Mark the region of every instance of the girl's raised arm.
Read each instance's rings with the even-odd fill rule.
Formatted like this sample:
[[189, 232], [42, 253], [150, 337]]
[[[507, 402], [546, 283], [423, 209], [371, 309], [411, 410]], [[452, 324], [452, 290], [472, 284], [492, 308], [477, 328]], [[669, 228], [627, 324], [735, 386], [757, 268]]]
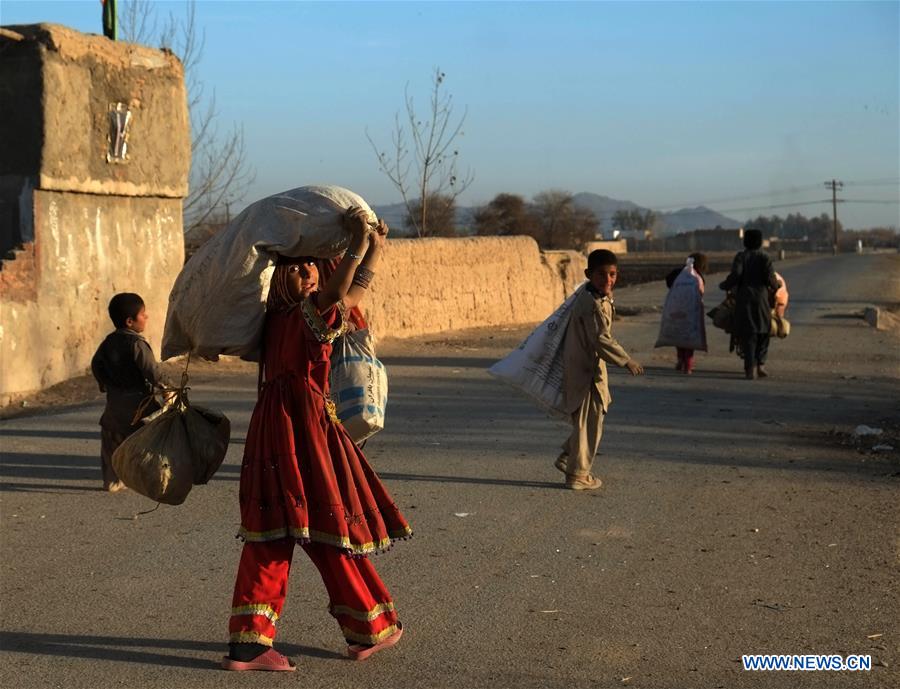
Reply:
[[[374, 267], [377, 263], [387, 230], [383, 221], [379, 221], [375, 233], [369, 229], [366, 211], [354, 206], [346, 212], [343, 218], [344, 227], [352, 234], [350, 244], [342, 259], [336, 267], [334, 272], [323, 287], [318, 300], [318, 310], [324, 312], [342, 300], [347, 309], [357, 305], [364, 294]], [[364, 282], [366, 286], [360, 287], [360, 282]]]
[[369, 234], [369, 246], [360, 265], [356, 270], [349, 290], [344, 299], [344, 303], [347, 308], [352, 308], [358, 305], [364, 297], [372, 279], [374, 278], [375, 270], [380, 260], [388, 231], [388, 226], [383, 220], [379, 220], [374, 233]]

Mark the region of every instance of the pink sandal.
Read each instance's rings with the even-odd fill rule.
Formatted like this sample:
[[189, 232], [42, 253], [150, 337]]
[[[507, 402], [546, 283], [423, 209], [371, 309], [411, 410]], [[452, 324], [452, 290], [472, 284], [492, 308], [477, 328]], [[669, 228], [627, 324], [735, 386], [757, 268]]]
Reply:
[[223, 669], [231, 671], [251, 671], [249, 670], [292, 672], [296, 670], [296, 666], [292, 664], [288, 658], [272, 648], [270, 648], [249, 662], [245, 662], [231, 659], [227, 656], [223, 657], [221, 665]]
[[358, 644], [348, 645], [348, 655], [352, 660], [361, 661], [366, 659], [375, 653], [395, 645], [400, 639], [403, 633], [403, 628], [402, 624], [398, 623], [396, 632], [389, 636], [379, 643], [370, 646]]

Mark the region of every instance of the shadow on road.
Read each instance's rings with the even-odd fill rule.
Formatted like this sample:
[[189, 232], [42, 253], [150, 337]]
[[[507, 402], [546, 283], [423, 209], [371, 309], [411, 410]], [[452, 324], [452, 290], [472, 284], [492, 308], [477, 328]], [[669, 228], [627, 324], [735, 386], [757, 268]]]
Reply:
[[463, 369], [487, 369], [497, 362], [500, 357], [476, 358], [469, 356], [450, 357], [437, 355], [431, 356], [425, 354], [413, 356], [387, 356], [380, 359], [386, 367], [395, 366], [428, 367], [453, 367]]
[[[552, 488], [557, 489], [562, 487], [562, 483], [554, 483], [538, 481], [519, 481], [504, 479], [479, 478], [470, 477], [437, 475], [413, 474], [382, 472], [378, 471], [380, 479], [402, 481], [446, 483], [492, 485], [528, 488]], [[213, 480], [238, 481], [240, 477], [240, 466], [233, 466], [223, 465], [216, 474]]]
[[[157, 639], [33, 633], [18, 631], [0, 631], [0, 645], [6, 653], [15, 652], [42, 655], [93, 659], [199, 669], [217, 669], [222, 655], [227, 650], [224, 643], [174, 639]], [[279, 647], [282, 652], [290, 656], [298, 655], [326, 659], [341, 659], [345, 657], [328, 650], [290, 644], [284, 644]], [[154, 652], [142, 649], [170, 649], [181, 653]], [[194, 651], [207, 657], [190, 657], [182, 654]]]
[[564, 489], [562, 481], [554, 483], [541, 481], [517, 481], [505, 479], [478, 478], [454, 476], [441, 476], [417, 474], [408, 474], [385, 472], [378, 472], [380, 478], [388, 480], [424, 482], [474, 484], [481, 485], [494, 485], [533, 488], [543, 488]]
[[832, 307], [836, 304], [851, 304], [856, 305], [864, 303], [868, 303], [874, 306], [880, 306], [890, 308], [897, 305], [896, 301], [871, 298], [836, 298], [818, 299], [795, 297], [791, 296], [790, 305], [818, 305], [826, 308]]
[[22, 437], [55, 438], [82, 439], [99, 441], [101, 437], [100, 431], [83, 431], [61, 430], [39, 429], [4, 429], [0, 431], [0, 437]]
[[0, 467], [0, 478], [19, 478], [69, 481], [90, 480], [100, 481], [100, 459], [76, 455], [49, 454], [11, 453], [4, 453]]
[[68, 404], [50, 404], [47, 406], [32, 407], [34, 406], [21, 407], [11, 406], [0, 408], [0, 421], [3, 421], [25, 417], [34, 417], [53, 416], [75, 412], [79, 412], [95, 406], [102, 410], [103, 400], [98, 400], [89, 400]]
[[[15, 453], [4, 453], [0, 465], [0, 492], [47, 492], [51, 493], [65, 491], [98, 491], [101, 480], [99, 445], [97, 458], [80, 455]], [[222, 480], [239, 480], [240, 465], [223, 464], [217, 472], [215, 478]], [[90, 485], [73, 485], [73, 482], [90, 482]], [[15, 479], [27, 479], [23, 483]]]
[[820, 318], [828, 320], [834, 320], [838, 319], [843, 320], [863, 320], [863, 315], [859, 312], [849, 312], [847, 313], [830, 313], [822, 314]]
[[[734, 371], [706, 369], [695, 369], [690, 375], [697, 379], [744, 380], [744, 374], [742, 366], [742, 361], [735, 356], [735, 367]], [[683, 379], [685, 374], [675, 369], [674, 366], [644, 365], [645, 375], [652, 377], [669, 377]], [[623, 372], [613, 369], [610, 373], [610, 378], [616, 380], [621, 376], [625, 378], [632, 377], [627, 372]]]
[[44, 493], [53, 494], [62, 494], [73, 491], [90, 492], [101, 491], [99, 484], [87, 486], [79, 485], [70, 485], [58, 486], [46, 483], [27, 483], [19, 482], [13, 483], [2, 481], [0, 484], [0, 492]]

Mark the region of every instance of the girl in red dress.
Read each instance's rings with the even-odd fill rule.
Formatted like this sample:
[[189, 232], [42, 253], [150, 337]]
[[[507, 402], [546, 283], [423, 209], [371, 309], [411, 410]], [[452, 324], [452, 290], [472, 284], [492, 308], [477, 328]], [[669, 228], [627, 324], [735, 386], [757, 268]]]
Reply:
[[272, 648], [276, 622], [282, 613], [294, 545], [299, 542], [320, 572], [330, 598], [330, 613], [335, 617], [348, 644], [348, 656], [360, 660], [397, 642], [403, 632], [392, 599], [366, 555], [389, 547], [392, 540], [411, 536], [411, 529], [360, 450], [342, 428], [328, 394], [331, 344], [348, 329], [344, 314], [361, 301], [382, 252], [388, 229], [383, 220], [370, 232], [364, 210], [353, 207], [344, 215], [344, 225], [351, 235], [350, 247], [321, 290], [316, 259], [280, 257], [271, 280], [260, 368], [260, 391], [248, 431], [240, 481], [241, 537], [244, 543], [235, 586], [229, 629], [229, 655], [222, 660], [224, 669], [294, 671], [294, 664]]

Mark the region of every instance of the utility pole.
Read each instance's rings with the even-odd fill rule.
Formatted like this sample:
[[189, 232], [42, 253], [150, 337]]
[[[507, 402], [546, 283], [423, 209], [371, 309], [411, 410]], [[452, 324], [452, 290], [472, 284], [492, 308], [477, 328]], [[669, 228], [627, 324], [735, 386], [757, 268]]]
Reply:
[[101, 0], [102, 8], [102, 20], [103, 32], [106, 37], [112, 40], [118, 40], [117, 0]]
[[836, 190], [844, 186], [842, 181], [833, 180], [824, 183], [825, 187], [832, 189], [833, 219], [833, 255], [837, 255], [838, 251], [838, 241], [837, 206], [838, 199], [836, 197]]

